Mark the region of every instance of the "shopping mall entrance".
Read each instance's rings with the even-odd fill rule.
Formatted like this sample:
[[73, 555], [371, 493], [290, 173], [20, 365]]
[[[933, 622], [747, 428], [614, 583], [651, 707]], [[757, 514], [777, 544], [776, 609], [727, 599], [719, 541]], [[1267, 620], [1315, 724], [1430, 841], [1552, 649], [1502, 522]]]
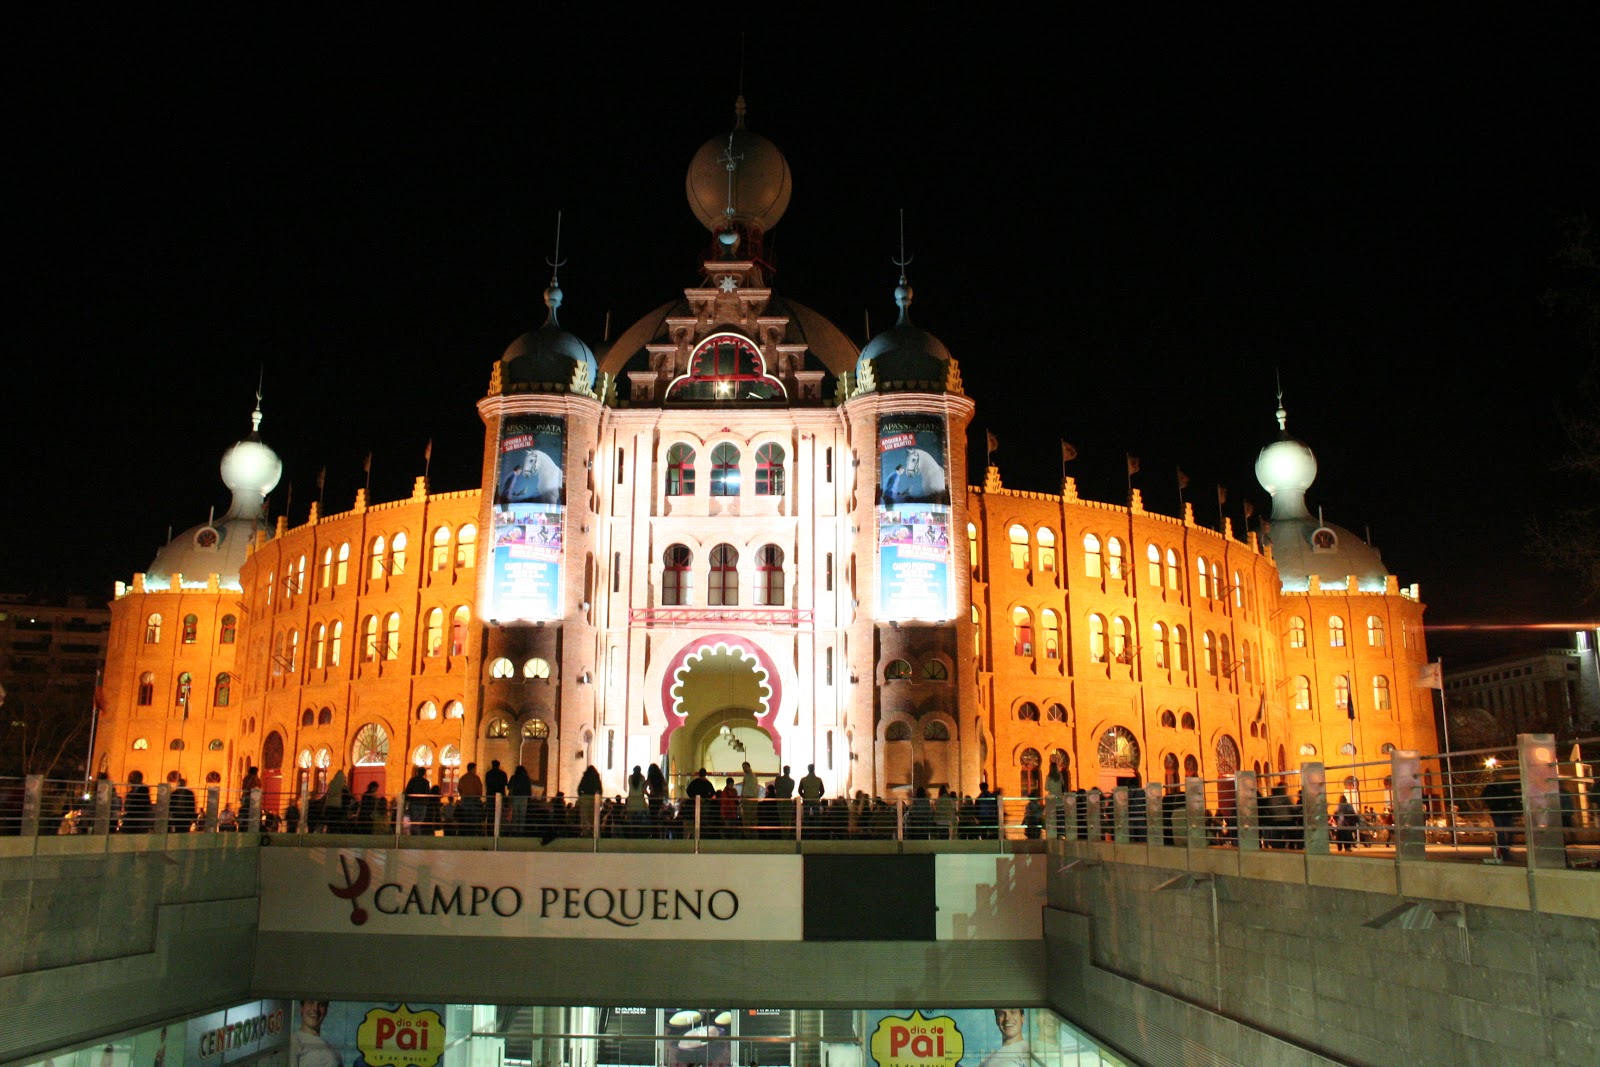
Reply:
[[768, 683], [769, 670], [752, 650], [720, 644], [690, 652], [675, 673], [676, 683], [667, 690], [684, 722], [669, 734], [666, 769], [679, 791], [701, 766], [706, 768], [718, 786], [729, 775], [739, 784], [746, 760], [764, 780], [780, 772], [780, 758], [769, 728], [777, 713], [772, 705], [773, 689]]

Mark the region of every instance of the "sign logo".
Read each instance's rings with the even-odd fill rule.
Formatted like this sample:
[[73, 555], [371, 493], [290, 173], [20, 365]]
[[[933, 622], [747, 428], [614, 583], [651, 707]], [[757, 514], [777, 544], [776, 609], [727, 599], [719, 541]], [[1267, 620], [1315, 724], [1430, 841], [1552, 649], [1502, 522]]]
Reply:
[[357, 1029], [357, 1046], [365, 1063], [372, 1067], [434, 1067], [441, 1060], [445, 1045], [445, 1026], [440, 1014], [433, 1010], [412, 1011], [407, 1004], [402, 1004], [396, 1009], [377, 1007], [370, 1009]]
[[333, 895], [341, 899], [350, 900], [352, 909], [351, 923], [359, 927], [368, 921], [369, 913], [359, 902], [359, 898], [371, 885], [371, 869], [366, 860], [361, 858], [355, 859], [356, 869], [354, 873], [350, 870], [348, 858], [341, 852], [340, 857], [341, 868], [347, 883], [342, 887], [329, 882], [329, 888]]
[[871, 1056], [878, 1067], [956, 1067], [964, 1054], [964, 1039], [954, 1019], [947, 1015], [927, 1018], [918, 1010], [908, 1018], [890, 1016], [881, 1019], [870, 1040]]

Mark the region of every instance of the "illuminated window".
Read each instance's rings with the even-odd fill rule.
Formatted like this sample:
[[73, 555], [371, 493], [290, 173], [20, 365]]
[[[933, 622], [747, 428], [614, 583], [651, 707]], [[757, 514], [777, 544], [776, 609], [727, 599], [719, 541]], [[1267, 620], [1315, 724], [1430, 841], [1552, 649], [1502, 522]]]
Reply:
[[1217, 763], [1216, 768], [1217, 777], [1228, 778], [1236, 777], [1240, 768], [1240, 754], [1237, 743], [1230, 735], [1225, 734], [1217, 741], [1216, 748]]
[[269, 572], [267, 579], [265, 590], [265, 602], [269, 607], [272, 605], [275, 585], [275, 572]]
[[1154, 667], [1165, 670], [1169, 664], [1168, 628], [1163, 622], [1157, 622], [1152, 625]]
[[434, 571], [445, 570], [450, 564], [450, 536], [451, 532], [449, 526], [441, 526], [435, 530], [432, 540], [432, 547], [430, 555], [430, 568]]
[[1172, 632], [1172, 665], [1176, 670], [1185, 671], [1189, 670], [1188, 647], [1188, 637], [1186, 629], [1182, 624], [1174, 626]]
[[1345, 636], [1345, 627], [1344, 620], [1339, 615], [1331, 615], [1328, 620], [1329, 639], [1330, 647], [1344, 647], [1346, 643]]
[[757, 469], [756, 471], [756, 496], [782, 496], [785, 490], [784, 467], [786, 456], [784, 449], [776, 443], [769, 442], [758, 447], [756, 454]]
[[198, 629], [198, 617], [193, 614], [189, 614], [184, 617], [182, 624], [182, 644], [196, 644]]
[[176, 689], [175, 700], [176, 706], [187, 707], [192, 692], [192, 675], [188, 672], [184, 672], [179, 675]]
[[785, 599], [783, 564], [784, 554], [779, 546], [768, 544], [759, 549], [757, 555], [757, 577], [755, 591], [755, 602], [762, 606], [783, 606]]
[[1197, 596], [1202, 599], [1209, 599], [1211, 595], [1207, 560], [1203, 557], [1196, 557], [1197, 582], [1196, 586]]
[[350, 556], [350, 544], [346, 542], [341, 544], [338, 552], [335, 579], [335, 584], [342, 585], [346, 584], [348, 577], [348, 567]]
[[329, 645], [329, 666], [339, 666], [342, 660], [343, 628], [342, 620], [337, 620], [333, 623]]
[[458, 532], [456, 540], [455, 563], [458, 568], [471, 568], [475, 566], [475, 546], [477, 530], [475, 524], [464, 524]]
[[358, 730], [352, 746], [353, 763], [358, 766], [372, 766], [385, 764], [388, 758], [390, 742], [387, 732], [377, 723], [369, 723]]
[[912, 669], [910, 664], [902, 659], [896, 659], [889, 662], [885, 669], [885, 680], [909, 680], [912, 676]]
[[1294, 648], [1306, 648], [1307, 631], [1305, 619], [1294, 615], [1289, 621], [1289, 647]]
[[1024, 607], [1019, 606], [1013, 609], [1012, 615], [1014, 646], [1014, 654], [1020, 656], [1033, 656], [1033, 633], [1031, 613]]
[[676, 443], [669, 447], [666, 457], [666, 496], [693, 496], [695, 488], [695, 471], [696, 451], [685, 443]]
[[740, 490], [740, 450], [730, 442], [723, 442], [713, 448], [711, 454], [710, 495], [717, 497], [739, 496]]
[[937, 659], [928, 659], [921, 665], [922, 676], [925, 680], [938, 681], [946, 681], [949, 677], [947, 665], [942, 661]]
[[1230, 676], [1234, 668], [1230, 638], [1225, 634], [1220, 634], [1219, 639], [1219, 672], [1226, 676]]
[[411, 757], [411, 763], [413, 767], [430, 768], [434, 765], [435, 758], [433, 749], [428, 744], [419, 744], [413, 751]]
[[521, 727], [522, 738], [529, 740], [536, 740], [548, 738], [549, 734], [549, 725], [542, 720], [535, 718], [524, 721]]
[[1106, 769], [1120, 769], [1137, 770], [1140, 762], [1140, 747], [1134, 734], [1124, 727], [1116, 726], [1108, 729], [1101, 736], [1097, 744], [1097, 755], [1100, 766]]
[[1041, 778], [1040, 771], [1042, 760], [1040, 753], [1032, 748], [1024, 749], [1019, 758], [1020, 786], [1023, 796], [1037, 796], [1041, 788]]
[[1311, 757], [1316, 756], [1318, 751], [1316, 745], [1308, 742], [1301, 745], [1299, 750], [1300, 756]]
[[1106, 645], [1106, 621], [1104, 617], [1098, 614], [1092, 614], [1088, 617], [1089, 631], [1089, 658], [1092, 663], [1103, 663], [1107, 660]]
[[1386, 676], [1378, 675], [1373, 678], [1373, 706], [1375, 710], [1384, 711], [1391, 711], [1390, 690], [1389, 680]]
[[380, 536], [372, 540], [370, 547], [370, 557], [369, 578], [374, 579], [382, 578], [384, 574], [384, 557], [386, 549], [386, 541], [384, 537]]
[[1014, 524], [1007, 529], [1010, 547], [1011, 564], [1014, 569], [1023, 570], [1028, 567], [1029, 545], [1028, 529], [1019, 524]]
[[670, 384], [666, 396], [667, 401], [764, 401], [785, 398], [781, 382], [766, 374], [764, 359], [749, 339], [725, 332], [707, 338], [691, 357], [689, 373]]
[[1086, 534], [1083, 539], [1083, 544], [1086, 576], [1093, 579], [1099, 579], [1102, 574], [1101, 542], [1098, 537], [1092, 534]]
[[303, 553], [298, 558], [296, 565], [291, 571], [286, 584], [289, 588], [289, 598], [292, 603], [294, 597], [305, 591], [306, 587], [306, 576], [307, 562], [306, 557]]
[[149, 615], [147, 620], [144, 641], [148, 644], [158, 644], [161, 638], [162, 616], [158, 613]]
[[1107, 543], [1107, 574], [1110, 579], [1117, 580], [1123, 580], [1125, 576], [1124, 563], [1124, 554], [1122, 542], [1117, 537], [1111, 537]]
[[541, 657], [533, 657], [525, 662], [523, 668], [523, 676], [532, 679], [548, 680], [551, 676], [551, 665], [549, 661]]
[[1132, 663], [1134, 658], [1134, 651], [1130, 643], [1129, 638], [1131, 627], [1128, 619], [1118, 616], [1111, 619], [1110, 623], [1111, 631], [1111, 656], [1116, 662], [1126, 664]]
[[1177, 554], [1174, 549], [1167, 549], [1166, 557], [1167, 586], [1169, 590], [1181, 593], [1181, 571]]
[[497, 679], [507, 679], [515, 676], [515, 668], [510, 658], [498, 657], [490, 662], [490, 677]]
[[467, 636], [467, 630], [470, 617], [470, 612], [467, 606], [461, 605], [455, 608], [451, 618], [449, 656], [460, 656], [466, 654]]
[[1052, 660], [1059, 659], [1060, 651], [1060, 626], [1057, 614], [1052, 609], [1043, 609], [1040, 614], [1040, 618], [1045, 658]]
[[983, 641], [980, 612], [977, 606], [973, 605], [970, 610], [974, 644], [974, 656], [981, 658]]
[[731, 545], [725, 543], [714, 546], [709, 557], [710, 569], [708, 584], [708, 604], [715, 606], [735, 606], [739, 603], [738, 588], [738, 551]]
[[323, 553], [320, 575], [320, 587], [326, 589], [332, 585], [333, 560], [333, 550], [330, 545]]
[[363, 622], [363, 638], [361, 656], [362, 662], [375, 662], [379, 657], [379, 631], [380, 621], [376, 615], [368, 615]]
[[442, 609], [436, 607], [427, 613], [425, 625], [425, 656], [431, 658], [441, 655], [444, 645], [444, 613]]
[[1214, 634], [1209, 630], [1202, 633], [1201, 637], [1202, 667], [1208, 675], [1216, 676], [1218, 672], [1217, 660], [1214, 645]]
[[138, 751], [148, 750], [149, 746], [148, 738], [138, 737], [132, 743], [132, 749]]
[[218, 707], [228, 707], [231, 702], [231, 676], [228, 672], [218, 673], [215, 679], [214, 687], [213, 706]]
[[219, 634], [219, 644], [235, 644], [237, 631], [237, 618], [232, 614], [227, 614], [222, 617]]
[[154, 678], [153, 672], [143, 672], [140, 677], [137, 695], [137, 706], [153, 706]]
[[686, 547], [680, 544], [668, 546], [663, 559], [662, 594], [661, 603], [665, 606], [682, 606], [688, 603], [692, 554]]
[[1234, 607], [1242, 609], [1244, 605], [1243, 590], [1243, 581], [1241, 572], [1238, 570], [1233, 571], [1233, 593]]
[[287, 670], [291, 673], [296, 672], [299, 661], [298, 655], [299, 649], [299, 635], [298, 630], [290, 630], [288, 638], [287, 659]]
[[967, 533], [969, 544], [969, 561], [970, 565], [975, 575], [979, 564], [979, 550], [976, 524], [969, 523], [967, 527]]
[[392, 544], [390, 574], [399, 576], [405, 572], [406, 556], [408, 541], [407, 534], [402, 531], [394, 536]]
[[1053, 531], [1045, 527], [1041, 527], [1037, 530], [1038, 556], [1038, 567], [1041, 572], [1053, 572], [1056, 568], [1056, 540]]
[[1369, 615], [1366, 621], [1368, 647], [1383, 647], [1385, 643], [1383, 621], [1379, 616]]
[[1162, 580], [1161, 551], [1154, 543], [1148, 543], [1147, 548], [1147, 573], [1149, 584], [1154, 588], [1159, 588]]
[[1037, 723], [1040, 721], [1040, 711], [1037, 705], [1032, 702], [1023, 702], [1019, 707], [1017, 713], [1017, 718], [1021, 721]]
[[418, 707], [417, 718], [420, 721], [431, 721], [438, 718], [438, 706], [431, 700], [426, 700]]
[[497, 717], [489, 722], [486, 733], [487, 737], [491, 739], [501, 739], [510, 737], [510, 724], [506, 719]]
[[1217, 562], [1213, 561], [1210, 565], [1211, 591], [1212, 599], [1226, 600], [1226, 590], [1223, 583], [1221, 568]]
[[445, 719], [464, 719], [464, 706], [460, 700], [451, 700], [445, 707]]
[[1301, 675], [1294, 678], [1294, 689], [1292, 701], [1292, 707], [1298, 711], [1310, 711], [1312, 706], [1311, 689], [1311, 683], [1307, 676]]
[[385, 632], [384, 655], [385, 660], [394, 660], [398, 658], [400, 647], [400, 615], [397, 611], [386, 616], [384, 628]]
[[1347, 676], [1339, 675], [1334, 678], [1334, 707], [1342, 712], [1348, 712], [1350, 705], [1350, 682]]

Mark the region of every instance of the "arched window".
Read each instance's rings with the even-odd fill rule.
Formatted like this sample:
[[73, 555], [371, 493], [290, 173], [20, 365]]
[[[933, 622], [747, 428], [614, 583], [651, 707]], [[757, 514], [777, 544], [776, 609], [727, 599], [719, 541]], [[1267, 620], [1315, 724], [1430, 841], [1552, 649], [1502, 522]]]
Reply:
[[1368, 647], [1383, 647], [1385, 643], [1383, 620], [1379, 616], [1369, 615], [1366, 621]]
[[232, 614], [227, 614], [222, 617], [219, 633], [219, 644], [225, 644], [230, 645], [235, 643], [237, 635], [237, 618]]
[[1183, 625], [1179, 624], [1173, 627], [1172, 634], [1172, 664], [1175, 669], [1186, 672], [1189, 668], [1188, 636], [1186, 629]]
[[1250, 685], [1254, 685], [1253, 666], [1253, 651], [1249, 640], [1241, 640], [1239, 657], [1245, 683]]
[[948, 668], [942, 660], [931, 658], [924, 661], [921, 668], [922, 676], [925, 680], [938, 681], [947, 681], [949, 677]]
[[388, 759], [390, 739], [387, 733], [381, 725], [370, 723], [358, 729], [352, 748], [353, 763], [358, 766], [384, 765]]
[[1161, 553], [1155, 543], [1147, 543], [1147, 575], [1150, 586], [1154, 588], [1160, 588], [1162, 580]]
[[1093, 579], [1099, 579], [1102, 574], [1101, 542], [1097, 536], [1091, 533], [1084, 536], [1083, 540], [1085, 575]]
[[187, 708], [192, 690], [192, 675], [188, 672], [184, 672], [179, 675], [176, 689], [175, 702], [177, 706]]
[[713, 447], [711, 454], [710, 495], [718, 497], [738, 496], [740, 492], [740, 450], [731, 442], [722, 442]]
[[679, 442], [669, 447], [666, 456], [666, 496], [693, 496], [695, 489], [695, 470], [696, 452], [690, 445]]
[[146, 644], [158, 644], [161, 638], [162, 616], [158, 613], [150, 615], [147, 620], [144, 640]]
[[319, 711], [317, 717], [317, 723], [319, 726], [326, 725], [331, 725], [333, 721], [333, 712], [330, 707], [324, 706]]
[[1334, 707], [1341, 712], [1347, 712], [1350, 707], [1350, 683], [1347, 676], [1339, 675], [1334, 678]]
[[435, 530], [432, 540], [432, 547], [430, 555], [430, 568], [434, 571], [445, 570], [450, 564], [450, 538], [451, 532], [449, 526], [440, 526]]
[[1130, 623], [1125, 617], [1117, 616], [1110, 619], [1111, 639], [1110, 655], [1116, 663], [1131, 664], [1134, 658], [1134, 651], [1129, 641]]
[[535, 740], [548, 738], [550, 732], [548, 724], [537, 717], [524, 721], [521, 727], [521, 734], [524, 739]]
[[425, 656], [431, 658], [439, 656], [443, 652], [444, 642], [444, 613], [442, 609], [437, 607], [430, 610], [426, 616], [425, 631]]
[[1221, 569], [1218, 562], [1214, 561], [1210, 563], [1211, 593], [1213, 599], [1225, 601], [1227, 595], [1223, 581]]
[[145, 672], [140, 675], [137, 696], [137, 705], [143, 707], [153, 706], [154, 678], [153, 672]]
[[1376, 711], [1391, 711], [1390, 686], [1388, 677], [1381, 675], [1376, 675], [1373, 680], [1373, 706]]
[[273, 604], [273, 600], [275, 585], [275, 572], [269, 572], [266, 583], [265, 592], [265, 602], [269, 607]]
[[287, 654], [287, 669], [291, 674], [297, 671], [299, 663], [299, 634], [297, 629], [289, 630]]
[[400, 575], [405, 572], [406, 556], [408, 541], [406, 532], [396, 533], [393, 539], [391, 553], [391, 565], [388, 572], [392, 575]]
[[348, 568], [350, 556], [350, 542], [343, 542], [338, 551], [335, 584], [342, 585], [346, 584], [348, 577]]
[[1224, 734], [1218, 741], [1216, 747], [1216, 771], [1219, 778], [1227, 778], [1236, 776], [1240, 768], [1240, 753], [1237, 743], [1230, 735]]
[[1289, 621], [1289, 648], [1302, 648], [1306, 647], [1307, 632], [1305, 620], [1298, 616], [1292, 616]]
[[1014, 647], [1014, 654], [1020, 656], [1033, 656], [1033, 630], [1031, 613], [1024, 607], [1018, 606], [1013, 609], [1012, 616]]
[[[301, 727], [311, 727], [315, 722], [315, 712], [309, 707], [303, 711], [300, 721]], [[301, 753], [302, 761], [300, 766], [309, 766], [309, 749]]]
[[973, 652], [974, 656], [982, 658], [983, 638], [979, 608], [975, 604], [970, 607], [971, 622], [973, 630], [974, 647]]
[[486, 736], [491, 739], [501, 739], [510, 737], [510, 723], [505, 718], [497, 717], [490, 721], [487, 727]]
[[384, 627], [384, 660], [397, 660], [400, 649], [400, 615], [397, 611], [386, 615]]
[[1056, 613], [1050, 609], [1043, 609], [1040, 614], [1041, 625], [1045, 658], [1052, 660], [1059, 660], [1060, 650], [1060, 630], [1059, 619]]
[[451, 617], [449, 652], [449, 656], [461, 656], [466, 654], [468, 625], [470, 618], [470, 609], [465, 605], [459, 605], [454, 610]]
[[1165, 623], [1155, 622], [1152, 627], [1153, 637], [1153, 648], [1154, 666], [1159, 669], [1166, 669], [1169, 665], [1169, 632]]
[[1174, 550], [1169, 548], [1166, 552], [1166, 564], [1167, 586], [1170, 591], [1181, 592], [1181, 571], [1177, 554]]
[[786, 457], [785, 451], [779, 444], [768, 442], [758, 447], [756, 454], [756, 496], [782, 496], [785, 491], [784, 468]]
[[1201, 599], [1209, 599], [1211, 595], [1207, 560], [1202, 556], [1196, 558], [1196, 586], [1197, 596]]
[[738, 564], [738, 552], [731, 544], [722, 543], [712, 549], [709, 559], [710, 566], [708, 594], [708, 604], [715, 606], [735, 606], [739, 603]]
[[213, 706], [218, 707], [229, 707], [231, 700], [231, 676], [228, 672], [218, 673], [215, 679], [214, 687]]
[[1344, 647], [1346, 643], [1345, 636], [1345, 624], [1341, 616], [1333, 615], [1328, 618], [1329, 641], [1330, 647]]
[[445, 719], [464, 719], [464, 706], [460, 700], [452, 700], [446, 704], [444, 711]]
[[329, 666], [339, 666], [342, 660], [343, 628], [342, 620], [337, 620], [333, 623], [329, 646]]
[[1038, 723], [1040, 720], [1040, 711], [1037, 705], [1032, 702], [1023, 702], [1019, 707], [1017, 713], [1017, 717], [1019, 721]]
[[1185, 778], [1196, 778], [1200, 776], [1200, 767], [1197, 759], [1193, 754], [1185, 755], [1183, 763], [1184, 774]]
[[320, 571], [320, 586], [325, 589], [330, 588], [332, 581], [333, 555], [333, 548], [329, 546], [324, 549]]
[[296, 563], [287, 571], [285, 584], [288, 602], [292, 603], [295, 597], [306, 590], [306, 557], [302, 553]]
[[929, 741], [950, 741], [949, 728], [944, 722], [937, 720], [929, 720], [925, 722], [923, 730], [924, 740]]
[[371, 541], [370, 552], [370, 561], [369, 576], [373, 579], [383, 578], [384, 574], [384, 558], [386, 547], [386, 541], [384, 537], [378, 536]]
[[490, 668], [490, 678], [501, 679], [513, 678], [515, 672], [515, 668], [510, 658], [498, 657], [491, 661]]
[[967, 533], [969, 545], [969, 564], [975, 575], [979, 565], [979, 552], [977, 530], [975, 524], [968, 522]]
[[885, 680], [909, 680], [912, 676], [912, 669], [910, 663], [902, 659], [894, 659], [889, 662], [885, 669]]
[[311, 630], [311, 666], [316, 669], [324, 668], [326, 664], [326, 624], [318, 623]]
[[376, 615], [368, 615], [363, 622], [363, 638], [361, 656], [362, 662], [375, 662], [379, 657], [379, 650], [380, 646], [379, 631], [380, 621]]
[[911, 740], [911, 730], [909, 725], [902, 721], [896, 721], [889, 724], [885, 731], [885, 740], [890, 742]]
[[1242, 609], [1243, 605], [1243, 581], [1241, 572], [1238, 570], [1233, 571], [1233, 599], [1235, 607]]
[[1163, 784], [1167, 786], [1176, 786], [1181, 784], [1181, 775], [1179, 761], [1177, 755], [1173, 753], [1167, 753], [1163, 758]]
[[1180, 715], [1179, 725], [1182, 730], [1192, 732], [1196, 729], [1196, 719], [1193, 713], [1185, 711]]
[[1042, 757], [1036, 749], [1030, 748], [1023, 750], [1019, 758], [1019, 769], [1022, 794], [1026, 796], [1037, 796], [1041, 788], [1041, 771]]
[[457, 568], [471, 568], [475, 566], [475, 546], [477, 530], [475, 524], [465, 524], [457, 531], [455, 558]]
[[549, 661], [541, 657], [532, 657], [524, 663], [522, 672], [524, 677], [531, 679], [548, 680], [551, 676], [551, 665]]
[[132, 743], [132, 749], [136, 751], [143, 751], [148, 750], [149, 746], [148, 738], [138, 737]]
[[198, 631], [198, 617], [192, 613], [185, 616], [182, 623], [182, 644], [192, 644], [196, 643]]
[[1310, 711], [1312, 707], [1311, 686], [1309, 678], [1303, 675], [1294, 677], [1294, 691], [1292, 701], [1292, 707], [1298, 711]]
[[1341, 755], [1350, 756], [1356, 755], [1357, 750], [1355, 745], [1350, 742], [1346, 742], [1340, 745], [1339, 751]]
[[1024, 570], [1028, 567], [1029, 547], [1029, 536], [1026, 527], [1019, 524], [1013, 524], [1008, 529], [1008, 534], [1011, 563], [1014, 569]]
[[425, 743], [416, 746], [412, 753], [411, 762], [412, 767], [430, 768], [434, 765], [435, 757], [433, 749]]
[[1308, 742], [1301, 745], [1299, 751], [1300, 755], [1304, 757], [1313, 757], [1317, 755], [1317, 749], [1316, 745]]
[[688, 604], [692, 555], [688, 548], [680, 544], [675, 544], [668, 547], [663, 558], [662, 594], [661, 603], [665, 606], [682, 606]]
[[1097, 756], [1100, 766], [1105, 769], [1120, 769], [1137, 770], [1140, 762], [1140, 747], [1134, 734], [1124, 727], [1116, 726], [1107, 729], [1101, 736], [1097, 744]]
[[757, 578], [755, 592], [755, 603], [761, 606], [782, 606], [785, 602], [784, 575], [783, 569], [784, 555], [783, 550], [775, 544], [761, 546], [757, 554]]
[[1053, 531], [1046, 527], [1041, 527], [1036, 531], [1038, 562], [1038, 569], [1042, 572], [1053, 572], [1056, 568], [1056, 540]]
[[438, 719], [438, 708], [434, 701], [430, 700], [426, 700], [418, 707], [417, 714], [418, 721], [431, 721]]
[[1107, 542], [1107, 574], [1110, 579], [1121, 580], [1125, 579], [1123, 543], [1117, 538], [1112, 536]]
[[1046, 710], [1046, 719], [1051, 722], [1064, 723], [1067, 721], [1067, 713], [1065, 707], [1059, 703], [1051, 703]]
[[1230, 678], [1234, 669], [1230, 638], [1225, 633], [1219, 635], [1219, 673]]
[[1089, 657], [1091, 663], [1103, 663], [1107, 660], [1106, 643], [1106, 621], [1104, 617], [1098, 614], [1092, 614], [1088, 617], [1089, 631]]
[[1160, 725], [1165, 728], [1176, 729], [1177, 725], [1177, 720], [1174, 712], [1169, 709], [1161, 711], [1160, 718]]

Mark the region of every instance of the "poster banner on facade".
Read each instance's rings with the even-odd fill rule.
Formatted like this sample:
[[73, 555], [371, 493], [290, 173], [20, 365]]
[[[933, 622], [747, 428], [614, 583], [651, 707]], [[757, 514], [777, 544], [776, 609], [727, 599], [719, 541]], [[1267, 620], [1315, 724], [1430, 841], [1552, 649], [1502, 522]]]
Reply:
[[950, 531], [951, 493], [947, 473], [946, 423], [941, 415], [922, 413], [880, 415], [878, 425], [879, 478], [877, 499], [878, 573], [878, 618], [947, 621], [954, 612]]
[[290, 1038], [289, 1067], [438, 1067], [445, 1052], [447, 1036], [443, 1004], [301, 1000], [294, 1003], [294, 1030]]
[[[165, 1048], [165, 1054], [157, 1054], [162, 1064], [182, 1063], [186, 1067], [218, 1067], [253, 1059], [261, 1053], [283, 1047], [287, 1041], [290, 1026], [288, 1001], [264, 1000], [251, 1002], [190, 1019], [185, 1026], [175, 1025], [164, 1028], [157, 1036], [157, 1043]], [[182, 1060], [174, 1056], [175, 1034], [184, 1034]]]
[[260, 930], [332, 933], [655, 940], [800, 940], [803, 936], [803, 872], [801, 856], [741, 856], [736, 864], [714, 855], [570, 854], [491, 853], [348, 849], [264, 849], [260, 857]]
[[566, 426], [564, 417], [544, 415], [515, 415], [505, 418], [501, 432], [492, 506], [493, 544], [491, 604], [483, 616], [500, 620], [553, 620], [561, 617], [561, 584], [565, 498], [564, 473]]
[[864, 1028], [868, 1062], [878, 1067], [1029, 1067], [1033, 1064], [1056, 1064], [1060, 1045], [1056, 1016], [1048, 1010], [1017, 1008], [981, 1009], [922, 1008], [911, 1010], [867, 1010]]

